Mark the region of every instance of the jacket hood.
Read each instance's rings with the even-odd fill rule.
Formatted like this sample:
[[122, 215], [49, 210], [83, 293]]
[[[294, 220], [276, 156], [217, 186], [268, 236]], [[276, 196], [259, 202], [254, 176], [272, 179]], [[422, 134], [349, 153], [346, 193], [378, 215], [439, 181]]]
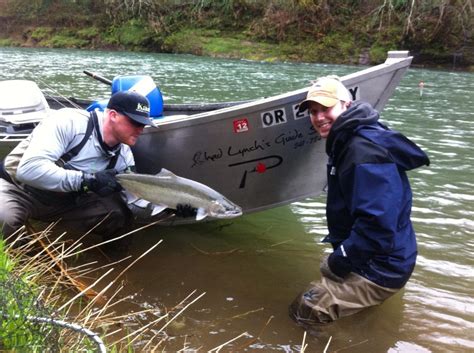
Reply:
[[331, 130], [326, 143], [326, 152], [330, 155], [334, 153], [338, 146], [343, 145], [353, 136], [358, 135], [376, 144], [385, 148], [389, 153], [393, 161], [400, 168], [404, 170], [411, 170], [430, 163], [428, 156], [412, 141], [397, 131], [391, 130], [379, 122], [379, 113], [367, 103], [361, 102], [355, 103], [336, 120]]
[[355, 102], [344, 112], [340, 116], [335, 122], [332, 128], [331, 132], [336, 132], [340, 130], [352, 129], [356, 126], [364, 125], [368, 125], [376, 123], [379, 119], [379, 114], [370, 104], [363, 102]]
[[372, 108], [368, 103], [360, 102], [352, 103], [352, 105], [338, 117], [334, 123], [331, 129], [326, 142], [326, 152], [329, 154], [339, 142], [344, 143], [352, 134], [358, 126], [376, 124], [379, 119], [379, 115], [377, 111]]

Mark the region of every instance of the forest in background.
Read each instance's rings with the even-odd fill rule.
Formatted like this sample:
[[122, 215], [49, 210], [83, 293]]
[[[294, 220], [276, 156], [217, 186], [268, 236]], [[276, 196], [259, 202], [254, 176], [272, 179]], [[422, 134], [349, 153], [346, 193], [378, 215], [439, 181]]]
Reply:
[[473, 0], [274, 0], [265, 1], [251, 0], [207, 0], [189, 1], [167, 0], [0, 0], [0, 46], [20, 46], [70, 48], [108, 49], [176, 53], [188, 53], [209, 56], [271, 61], [292, 61], [346, 64], [376, 64], [385, 60], [387, 50], [409, 50], [415, 56], [414, 64], [433, 66], [453, 67], [474, 70], [473, 18], [474, 18]]

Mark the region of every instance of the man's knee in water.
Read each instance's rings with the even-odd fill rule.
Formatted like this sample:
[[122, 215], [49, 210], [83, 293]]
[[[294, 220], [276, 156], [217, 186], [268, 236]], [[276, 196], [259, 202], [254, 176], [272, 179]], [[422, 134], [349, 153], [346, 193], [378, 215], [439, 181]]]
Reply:
[[317, 305], [325, 294], [324, 289], [315, 286], [305, 291], [298, 295], [289, 307], [289, 315], [295, 322], [303, 326], [311, 326], [325, 324], [333, 321], [330, 316], [320, 310]]

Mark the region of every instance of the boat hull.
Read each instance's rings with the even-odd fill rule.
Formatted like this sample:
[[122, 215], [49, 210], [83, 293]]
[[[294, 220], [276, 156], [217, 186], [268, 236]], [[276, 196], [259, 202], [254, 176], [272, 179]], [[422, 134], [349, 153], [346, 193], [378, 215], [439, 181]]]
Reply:
[[[183, 118], [161, 121], [158, 129], [147, 128], [133, 149], [138, 172], [154, 174], [165, 168], [180, 176], [201, 182], [220, 192], [243, 208], [244, 214], [287, 204], [305, 198], [319, 195], [326, 187], [326, 164], [325, 143], [312, 128], [308, 114], [298, 112], [299, 103], [307, 96], [306, 88], [277, 96]], [[383, 109], [411, 62], [411, 57], [396, 51], [384, 64], [342, 77], [342, 80], [355, 99], [369, 102], [379, 111]]]

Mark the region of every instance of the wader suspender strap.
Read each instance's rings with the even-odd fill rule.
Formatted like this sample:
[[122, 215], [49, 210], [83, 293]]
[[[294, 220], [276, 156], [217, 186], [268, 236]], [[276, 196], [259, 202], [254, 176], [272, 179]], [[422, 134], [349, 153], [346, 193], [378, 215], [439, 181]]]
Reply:
[[[96, 112], [92, 110], [91, 115], [91, 119], [89, 120], [92, 120], [95, 128], [99, 137], [99, 141], [101, 145], [104, 150], [108, 149], [108, 148], [105, 144], [102, 139], [98, 122], [98, 118]], [[106, 169], [113, 169], [115, 166], [117, 161], [120, 154], [120, 149], [119, 149], [110, 160], [108, 165]]]
[[[84, 146], [88, 140], [92, 133], [94, 126], [91, 116], [88, 121], [87, 128], [83, 138], [80, 143], [67, 152], [61, 156], [58, 162], [62, 163], [64, 165], [68, 162], [75, 156], [77, 155]], [[96, 115], [95, 111], [93, 114]]]
[[111, 169], [115, 168], [115, 166], [117, 162], [120, 152], [119, 150], [111, 159], [106, 169]]
[[[87, 128], [84, 136], [80, 143], [64, 154], [60, 159], [60, 160], [64, 165], [80, 152], [88, 140], [91, 135], [94, 127], [100, 136], [100, 131], [98, 121], [97, 113], [94, 111], [90, 112], [90, 117], [88, 121]], [[116, 153], [111, 159], [106, 169], [112, 169], [115, 167], [118, 157], [120, 153]], [[101, 141], [101, 136], [98, 140]]]

